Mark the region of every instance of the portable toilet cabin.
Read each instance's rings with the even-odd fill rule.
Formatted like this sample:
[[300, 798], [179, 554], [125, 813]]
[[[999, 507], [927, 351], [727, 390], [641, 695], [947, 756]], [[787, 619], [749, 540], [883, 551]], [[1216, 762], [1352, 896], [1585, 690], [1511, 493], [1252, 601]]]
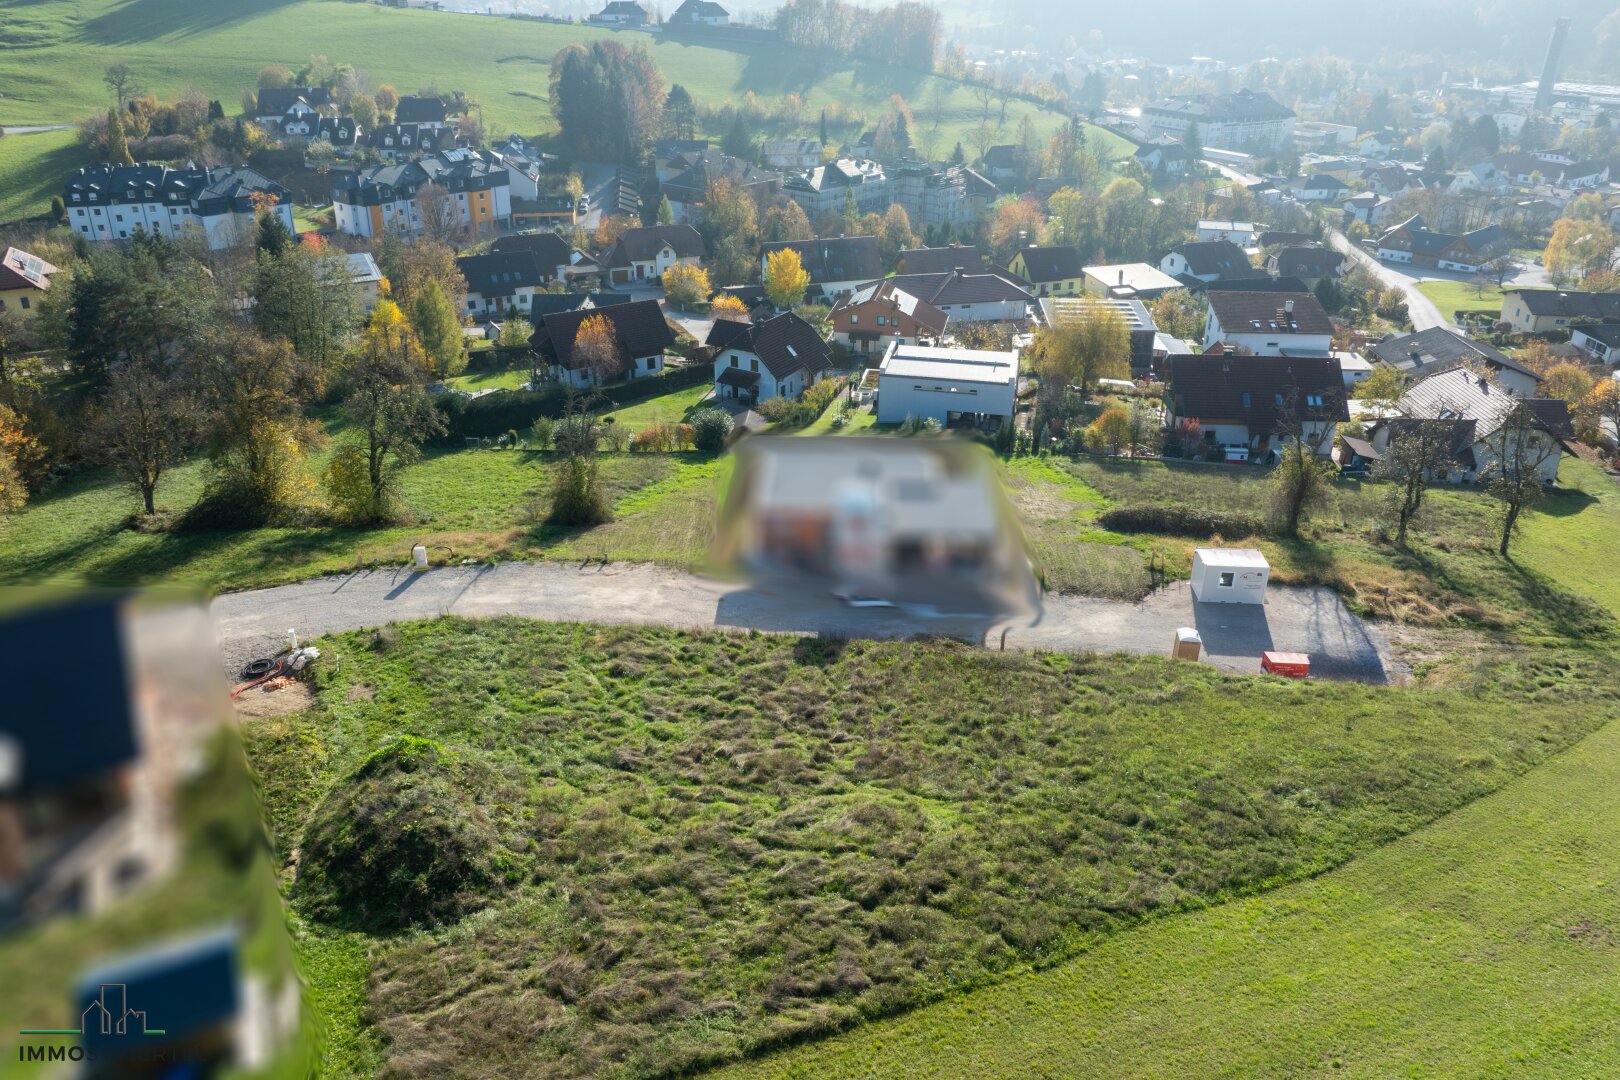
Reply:
[[1191, 587], [1195, 600], [1204, 603], [1232, 603], [1265, 604], [1270, 571], [1269, 565], [1260, 551], [1251, 549], [1199, 548], [1195, 550], [1191, 574]]

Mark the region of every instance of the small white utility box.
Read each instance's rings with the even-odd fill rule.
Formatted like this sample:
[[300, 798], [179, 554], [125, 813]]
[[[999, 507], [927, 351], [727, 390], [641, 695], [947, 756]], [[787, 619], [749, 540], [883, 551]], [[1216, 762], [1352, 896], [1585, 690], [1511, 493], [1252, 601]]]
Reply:
[[1191, 587], [1195, 600], [1204, 603], [1232, 603], [1265, 604], [1270, 571], [1269, 565], [1260, 551], [1252, 549], [1195, 548], [1191, 576]]
[[418, 572], [425, 572], [429, 567], [427, 550], [424, 545], [415, 545], [412, 550], [414, 570]]

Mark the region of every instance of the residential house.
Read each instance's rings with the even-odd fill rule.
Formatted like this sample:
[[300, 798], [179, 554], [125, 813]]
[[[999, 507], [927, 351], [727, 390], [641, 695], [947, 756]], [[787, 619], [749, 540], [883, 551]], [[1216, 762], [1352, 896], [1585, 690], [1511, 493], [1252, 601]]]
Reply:
[[1254, 268], [1244, 250], [1229, 240], [1184, 243], [1172, 248], [1160, 261], [1159, 268], [1163, 273], [1184, 282], [1211, 282], [1219, 280], [1235, 280], [1266, 277], [1265, 271]]
[[676, 265], [698, 266], [707, 253], [702, 236], [689, 224], [628, 228], [598, 261], [613, 284], [652, 283], [659, 281], [667, 270]]
[[1367, 185], [1369, 191], [1376, 195], [1392, 198], [1411, 190], [1418, 190], [1424, 187], [1421, 177], [1399, 165], [1390, 164], [1371, 169], [1363, 174], [1362, 179]]
[[1317, 299], [1310, 291], [1300, 293], [1212, 291], [1207, 294], [1209, 308], [1203, 345], [1207, 352], [1223, 342], [1262, 356], [1317, 357], [1330, 355], [1334, 326]]
[[286, 88], [264, 88], [257, 91], [254, 120], [262, 125], [279, 128], [282, 121], [290, 115], [301, 115], [305, 112], [314, 113], [335, 107], [330, 91], [321, 87], [290, 87]]
[[1266, 93], [1244, 89], [1232, 93], [1166, 99], [1143, 105], [1140, 121], [1150, 136], [1182, 140], [1190, 127], [1196, 126], [1197, 139], [1202, 146], [1264, 154], [1281, 152], [1291, 146], [1295, 124], [1295, 114]]
[[1341, 253], [1318, 244], [1282, 247], [1267, 257], [1267, 271], [1274, 275], [1296, 277], [1313, 290], [1321, 278], [1342, 276], [1345, 271], [1345, 256]]
[[457, 258], [456, 263], [467, 283], [466, 316], [500, 318], [512, 314], [529, 316], [534, 295], [544, 290], [547, 275], [532, 251], [520, 249]]
[[1529, 409], [1536, 429], [1528, 441], [1542, 483], [1555, 483], [1565, 443], [1574, 438], [1568, 403], [1555, 399], [1520, 399], [1485, 376], [1460, 368], [1422, 378], [1408, 386], [1397, 407], [1402, 417], [1377, 422], [1370, 433], [1370, 444], [1381, 454], [1409, 433], [1417, 420], [1448, 420], [1453, 422], [1451, 463], [1445, 478], [1453, 482], [1469, 482], [1482, 479], [1501, 466], [1501, 429], [1520, 405]]
[[1028, 319], [1034, 299], [1022, 286], [1006, 276], [993, 272], [978, 274], [953, 272], [946, 273], [897, 275], [887, 279], [908, 293], [936, 307], [949, 316], [953, 325], [974, 322], [1023, 322]]
[[715, 396], [757, 402], [777, 397], [795, 398], [831, 371], [828, 347], [812, 325], [790, 310], [758, 323], [719, 318], [713, 325], [705, 343], [714, 350]]
[[731, 16], [727, 10], [712, 0], [685, 0], [668, 18], [668, 23], [678, 26], [687, 25], [712, 27], [729, 25]]
[[1359, 193], [1345, 200], [1342, 205], [1346, 221], [1358, 221], [1372, 229], [1382, 227], [1395, 212], [1395, 201], [1392, 197], [1381, 195], [1369, 191]]
[[1511, 288], [1503, 292], [1502, 318], [1519, 333], [1545, 333], [1569, 328], [1577, 324], [1620, 321], [1620, 294], [1583, 292], [1551, 289]]
[[1296, 432], [1318, 457], [1330, 457], [1338, 424], [1350, 418], [1339, 360], [1330, 356], [1312, 357], [1243, 356], [1223, 351], [1214, 354], [1170, 356], [1165, 363], [1167, 385], [1165, 397], [1166, 427], [1175, 430], [1195, 421], [1202, 438], [1212, 447], [1245, 447], [1247, 460], [1262, 461], [1291, 441]]
[[567, 276], [567, 269], [577, 263], [580, 257], [559, 234], [552, 232], [531, 232], [500, 236], [491, 244], [490, 253], [499, 254], [526, 251], [532, 254], [539, 269], [543, 281], [547, 284]]
[[1524, 185], [1546, 184], [1554, 187], [1581, 191], [1594, 189], [1608, 182], [1610, 177], [1610, 165], [1601, 161], [1574, 161], [1569, 156], [1546, 152], [1511, 152], [1495, 155], [1490, 162], [1514, 183]]
[[895, 342], [907, 345], [936, 342], [945, 334], [950, 317], [941, 310], [906, 292], [888, 280], [877, 280], [840, 297], [831, 310], [832, 340], [862, 354], [883, 353]]
[[[541, 315], [529, 342], [554, 379], [583, 387], [655, 375], [663, 370], [665, 351], [675, 344], [676, 339], [657, 300], [638, 300], [602, 307], [594, 306]], [[592, 370], [586, 358], [576, 355], [574, 347], [580, 326], [588, 319], [599, 316], [606, 321], [618, 347], [618, 369], [607, 372]]]
[[823, 148], [816, 139], [797, 138], [798, 139], [766, 140], [762, 146], [762, 153], [766, 165], [773, 168], [799, 171], [812, 169], [821, 163]]
[[449, 126], [448, 104], [441, 98], [436, 96], [427, 97], [411, 95], [406, 95], [399, 99], [394, 112], [394, 123], [415, 125], [418, 129], [435, 130]]
[[310, 142], [329, 145], [341, 155], [350, 153], [363, 141], [364, 131], [353, 117], [320, 117]]
[[346, 281], [354, 291], [356, 303], [363, 314], [369, 314], [380, 297], [384, 278], [380, 268], [371, 254], [366, 251], [352, 254], [335, 254], [325, 257], [326, 279], [329, 286], [334, 286], [341, 281]]
[[1083, 292], [1086, 296], [1147, 300], [1152, 300], [1166, 293], [1186, 287], [1182, 282], [1148, 263], [1132, 263], [1083, 267]]
[[458, 148], [402, 163], [377, 166], [339, 177], [332, 191], [337, 231], [361, 237], [381, 237], [389, 228], [415, 234], [427, 227], [421, 197], [429, 191], [441, 191], [447, 196], [441, 208], [430, 208], [430, 213], [445, 208], [449, 224], [483, 236], [501, 231], [511, 220], [510, 176], [490, 153]]
[[985, 173], [991, 181], [1003, 187], [1018, 180], [1022, 173], [1024, 165], [1024, 155], [1021, 147], [1010, 144], [990, 146], [984, 154], [982, 165]]
[[1410, 334], [1390, 338], [1370, 350], [1375, 358], [1411, 378], [1422, 378], [1459, 368], [1489, 372], [1499, 385], [1515, 396], [1526, 398], [1534, 396], [1542, 379], [1532, 370], [1486, 343], [1473, 340], [1445, 327], [1436, 327]]
[[1016, 408], [1019, 359], [1018, 350], [994, 351], [918, 346], [891, 342], [879, 367], [876, 414], [880, 423], [902, 423], [909, 418], [937, 420], [944, 428], [963, 425], [993, 429], [1011, 421]]
[[1072, 246], [1042, 247], [1031, 245], [1015, 251], [1009, 262], [1008, 270], [1027, 285], [1033, 296], [1078, 296], [1084, 292], [1084, 270], [1078, 250]]
[[736, 189], [752, 196], [758, 205], [768, 205], [782, 189], [783, 177], [781, 173], [760, 168], [752, 163], [715, 150], [703, 149], [679, 154], [660, 164], [662, 196], [667, 197], [678, 222], [689, 220], [704, 205], [710, 185], [717, 180], [726, 180]]
[[1593, 359], [1606, 364], [1613, 364], [1620, 360], [1620, 328], [1620, 324], [1589, 325], [1572, 327], [1571, 336], [1571, 344], [1580, 349]]
[[1325, 203], [1340, 202], [1349, 195], [1349, 187], [1343, 180], [1330, 175], [1318, 173], [1307, 178], [1296, 188], [1296, 198], [1303, 202]]
[[798, 254], [803, 267], [810, 275], [810, 291], [806, 298], [834, 299], [848, 295], [865, 283], [873, 281], [884, 274], [876, 236], [853, 236], [804, 241], [784, 241], [761, 244], [760, 270], [763, 281], [770, 256], [782, 250], [793, 250]]
[[1144, 143], [1135, 151], [1133, 156], [1149, 174], [1157, 177], [1174, 178], [1185, 176], [1190, 167], [1190, 159], [1186, 149], [1179, 141], [1155, 142]]
[[625, 28], [644, 27], [650, 22], [649, 14], [641, 5], [633, 0], [610, 0], [602, 10], [590, 16], [589, 21], [596, 24]]
[[[424, 127], [414, 124], [381, 124], [371, 132], [366, 142], [386, 162], [395, 163], [409, 160], [416, 157], [456, 149], [460, 141], [453, 129]], [[502, 161], [502, 156], [491, 157], [491, 161]]]
[[1430, 230], [1421, 215], [1414, 215], [1380, 236], [1376, 242], [1376, 255], [1382, 261], [1472, 273], [1509, 251], [1509, 237], [1499, 225], [1490, 225], [1459, 236]]
[[1452, 178], [1447, 188], [1448, 194], [1457, 195], [1479, 193], [1497, 195], [1506, 193], [1512, 186], [1512, 180], [1490, 161], [1484, 161], [1475, 164]]
[[26, 317], [32, 317], [50, 284], [50, 276], [58, 271], [57, 267], [21, 249], [8, 246], [0, 254], [0, 313], [19, 312]]
[[493, 160], [508, 171], [510, 194], [515, 199], [537, 201], [545, 190], [543, 153], [528, 143], [520, 135], [512, 134], [503, 142], [489, 149]]
[[813, 224], [844, 214], [849, 197], [853, 196], [858, 214], [884, 213], [892, 203], [892, 184], [880, 163], [871, 159], [841, 158], [830, 164], [817, 166], [802, 173], [788, 176], [783, 184], [783, 193], [798, 203]]
[[1203, 219], [1197, 222], [1194, 240], [1200, 242], [1229, 241], [1241, 248], [1250, 248], [1256, 246], [1256, 240], [1259, 228], [1255, 223], [1246, 221]]
[[267, 203], [290, 232], [294, 231], [292, 193], [287, 188], [244, 166], [170, 168], [158, 165], [112, 166], [103, 164], [79, 169], [66, 181], [62, 196], [71, 230], [86, 241], [126, 241], [138, 231], [173, 239], [200, 228], [210, 248], [218, 250], [234, 245], [254, 232], [260, 207]]
[[955, 271], [974, 274], [987, 272], [988, 267], [977, 247], [973, 245], [952, 245], [938, 248], [923, 248], [902, 250], [896, 258], [895, 273], [904, 275], [949, 273]]

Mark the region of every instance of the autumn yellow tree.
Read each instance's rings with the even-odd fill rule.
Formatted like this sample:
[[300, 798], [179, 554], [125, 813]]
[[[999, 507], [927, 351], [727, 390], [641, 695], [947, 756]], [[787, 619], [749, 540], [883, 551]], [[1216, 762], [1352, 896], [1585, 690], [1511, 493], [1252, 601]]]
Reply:
[[577, 329], [572, 349], [573, 367], [587, 371], [595, 384], [599, 385], [617, 380], [624, 374], [624, 359], [614, 330], [604, 315], [594, 315], [584, 320]]
[[1122, 448], [1128, 442], [1130, 430], [1129, 416], [1123, 407], [1115, 405], [1107, 408], [1085, 429], [1084, 440], [1087, 448], [1095, 452], [1105, 451], [1117, 456]]
[[764, 286], [768, 299], [778, 309], [790, 309], [802, 303], [810, 283], [810, 275], [803, 267], [798, 252], [790, 248], [784, 248], [770, 254], [767, 259]]
[[430, 370], [431, 364], [412, 325], [398, 306], [389, 299], [380, 299], [373, 309], [361, 340], [362, 351], [375, 358], [390, 357], [409, 364], [425, 373]]
[[699, 266], [679, 263], [666, 270], [663, 276], [663, 284], [667, 299], [685, 309], [700, 302], [713, 291], [707, 270]]
[[0, 405], [0, 521], [7, 514], [21, 509], [27, 501], [28, 491], [22, 475], [22, 459], [38, 450], [38, 443], [25, 432], [22, 419], [7, 406]]
[[1584, 400], [1591, 392], [1597, 380], [1584, 366], [1570, 361], [1564, 361], [1553, 366], [1546, 372], [1537, 393], [1538, 397], [1558, 399], [1574, 405]]
[[1543, 261], [1550, 279], [1560, 285], [1568, 284], [1586, 275], [1612, 269], [1616, 250], [1615, 233], [1597, 222], [1565, 217], [1557, 221], [1544, 252]]
[[715, 293], [711, 301], [710, 314], [718, 319], [722, 318], [748, 322], [750, 316], [748, 307], [741, 299], [731, 293]]
[[1575, 410], [1575, 423], [1578, 437], [1585, 442], [1595, 445], [1620, 441], [1620, 383], [1611, 378], [1599, 379]]

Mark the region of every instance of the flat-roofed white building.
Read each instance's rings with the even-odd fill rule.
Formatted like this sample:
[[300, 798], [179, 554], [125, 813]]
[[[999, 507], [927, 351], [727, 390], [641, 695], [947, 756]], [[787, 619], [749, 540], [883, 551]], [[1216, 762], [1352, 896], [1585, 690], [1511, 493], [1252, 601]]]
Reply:
[[1018, 370], [1018, 351], [989, 351], [905, 345], [893, 342], [878, 369], [877, 422], [902, 423], [909, 417], [920, 419], [932, 417], [944, 426], [965, 425], [993, 427], [1010, 422], [1015, 410]]

